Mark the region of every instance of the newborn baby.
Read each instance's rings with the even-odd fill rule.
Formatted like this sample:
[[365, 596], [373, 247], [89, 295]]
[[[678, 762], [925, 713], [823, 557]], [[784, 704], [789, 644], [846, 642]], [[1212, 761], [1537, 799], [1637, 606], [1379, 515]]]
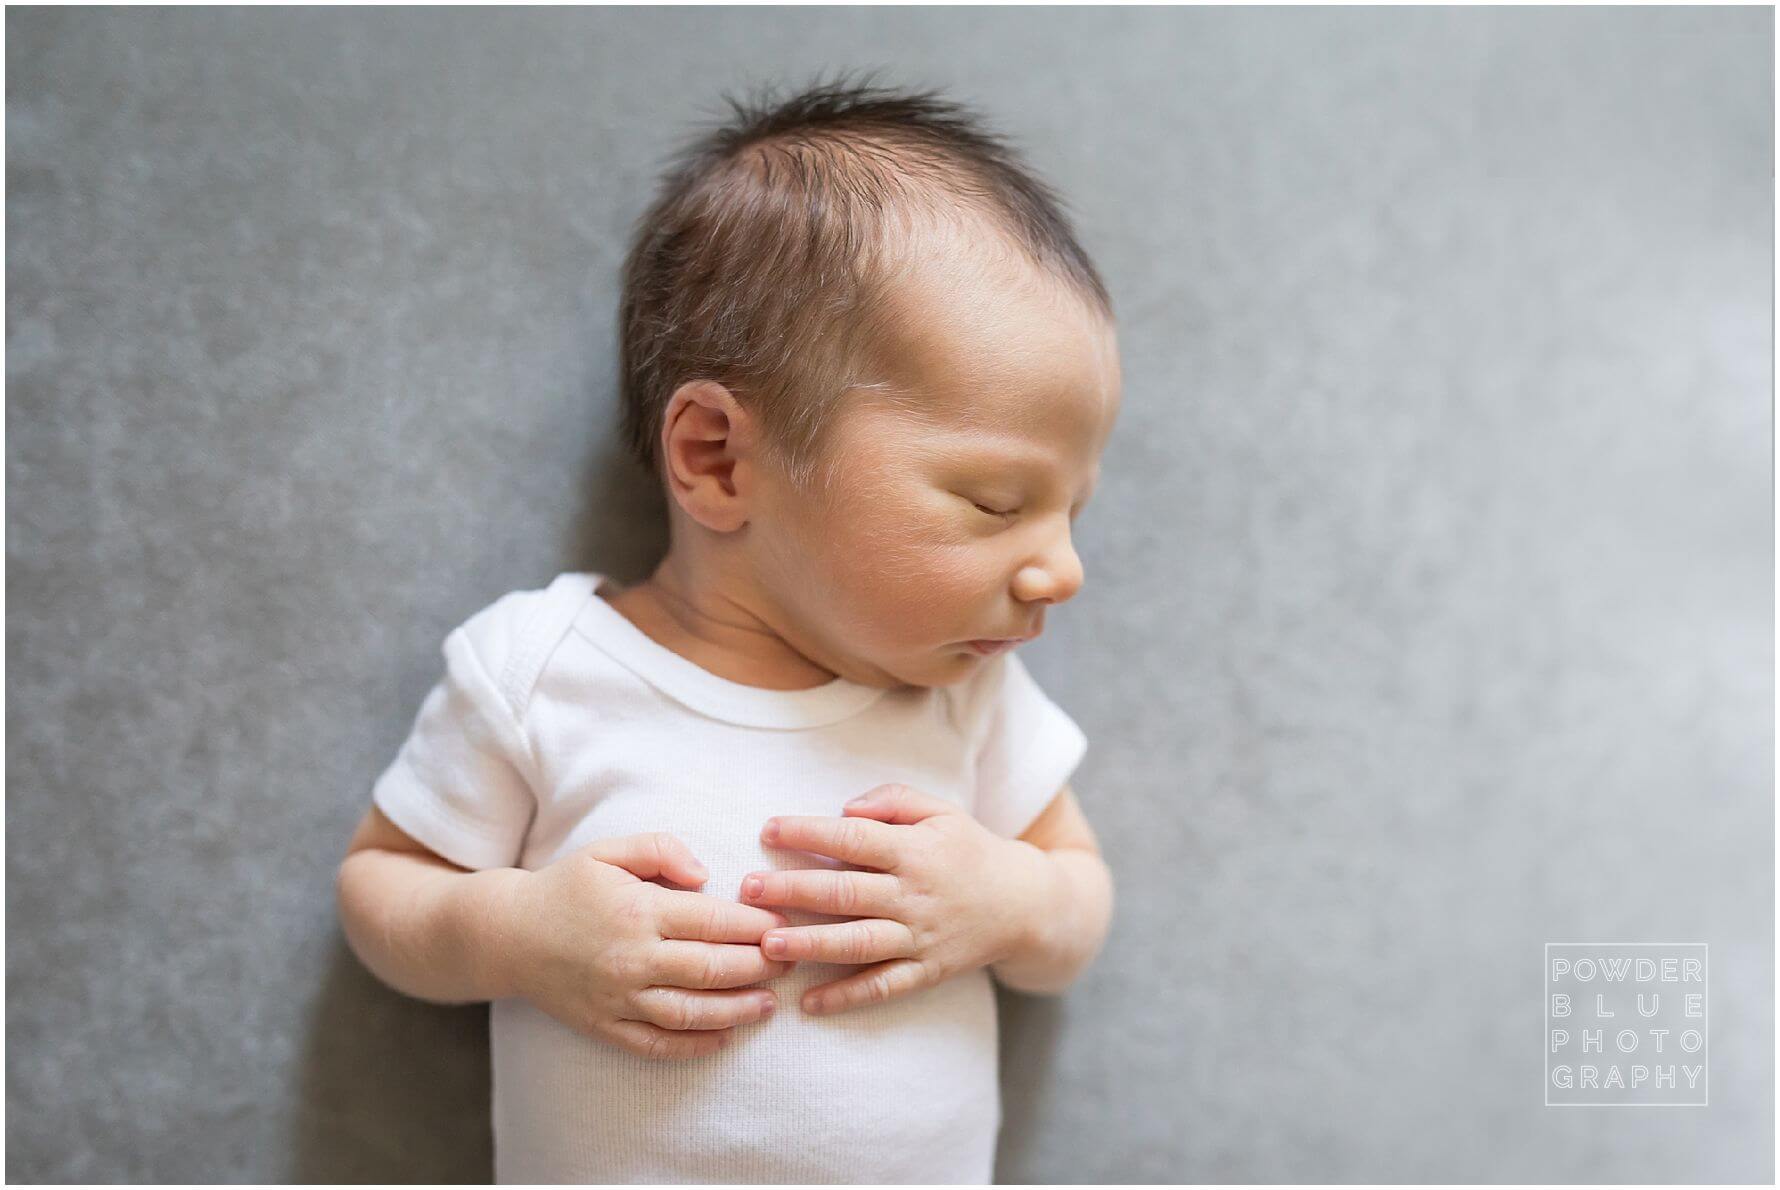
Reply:
[[384, 774], [338, 878], [341, 916], [351, 948], [394, 989], [435, 1002], [490, 1002], [497, 1182], [989, 1183], [1000, 1121], [994, 986], [1058, 993], [1099, 951], [1111, 913], [1112, 881], [1068, 782], [1087, 740], [1011, 652], [1083, 585], [1071, 527], [1092, 492], [1120, 396], [1111, 303], [1051, 193], [963, 109], [929, 94], [818, 85], [776, 106], [747, 106], [684, 153], [641, 223], [625, 269], [622, 320], [626, 436], [667, 492], [671, 546], [651, 576], [629, 587], [585, 571], [503, 596], [448, 634], [445, 671]]

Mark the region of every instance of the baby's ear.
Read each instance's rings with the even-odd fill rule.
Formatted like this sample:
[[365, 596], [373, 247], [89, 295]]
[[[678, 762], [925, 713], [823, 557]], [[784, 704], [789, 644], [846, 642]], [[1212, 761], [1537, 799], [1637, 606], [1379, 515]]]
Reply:
[[738, 483], [737, 464], [749, 453], [754, 423], [726, 387], [711, 380], [698, 380], [681, 385], [671, 397], [663, 419], [661, 450], [664, 475], [671, 498], [696, 522], [716, 532], [731, 532], [744, 526], [748, 519], [747, 496]]

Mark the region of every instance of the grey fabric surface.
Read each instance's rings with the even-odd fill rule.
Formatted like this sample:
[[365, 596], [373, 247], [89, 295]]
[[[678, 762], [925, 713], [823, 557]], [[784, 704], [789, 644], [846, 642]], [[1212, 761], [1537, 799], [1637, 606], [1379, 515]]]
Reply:
[[[1126, 394], [1099, 494], [1077, 532], [1089, 582], [1025, 657], [1092, 741], [1076, 784], [1118, 880], [1117, 920], [1100, 962], [1061, 1000], [1004, 995], [1006, 1121], [998, 1176], [1007, 1181], [1772, 1181], [1774, 1174], [1771, 395], [1771, 9], [93, 9], [8, 9], [8, 435], [7, 1180], [486, 1180], [490, 1170], [485, 1008], [430, 1007], [383, 989], [342, 945], [331, 884], [349, 832], [439, 668], [442, 634], [499, 594], [574, 568], [641, 577], [663, 546], [660, 500], [617, 448], [613, 327], [624, 238], [667, 151], [730, 87], [883, 64], [891, 81], [944, 85], [991, 113], [1067, 196], [1119, 307]], [[1553, 1111], [1541, 1104], [1541, 944], [1588, 939], [1710, 943], [1711, 1107], [1662, 1111]]]

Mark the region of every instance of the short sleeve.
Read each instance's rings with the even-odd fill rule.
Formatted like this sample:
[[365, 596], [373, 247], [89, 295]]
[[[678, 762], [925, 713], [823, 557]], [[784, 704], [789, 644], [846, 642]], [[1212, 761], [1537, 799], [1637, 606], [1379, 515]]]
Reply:
[[532, 770], [531, 751], [524, 732], [494, 675], [503, 674], [508, 654], [516, 647], [531, 592], [513, 592], [451, 631], [442, 645], [446, 671], [425, 696], [409, 734], [395, 759], [374, 783], [371, 799], [397, 826], [451, 862], [473, 870], [518, 865], [525, 836], [536, 812], [536, 797], [527, 774]]
[[997, 656], [971, 684], [964, 697], [964, 728], [973, 739], [977, 788], [972, 813], [996, 834], [1015, 839], [1028, 829], [1067, 782], [1085, 754], [1088, 740], [1076, 722], [1041, 690], [1017, 656], [1010, 652]]

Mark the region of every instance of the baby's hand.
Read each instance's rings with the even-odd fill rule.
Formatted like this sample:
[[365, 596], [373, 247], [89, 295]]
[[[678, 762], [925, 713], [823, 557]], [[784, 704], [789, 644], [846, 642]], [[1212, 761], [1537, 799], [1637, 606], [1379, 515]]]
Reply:
[[664, 1059], [700, 1057], [724, 1047], [736, 1025], [760, 1020], [771, 1012], [776, 998], [769, 989], [742, 990], [747, 985], [786, 973], [794, 964], [766, 959], [758, 946], [765, 929], [788, 922], [783, 915], [695, 892], [672, 889], [650, 881], [660, 876], [694, 888], [708, 878], [683, 842], [670, 834], [655, 832], [592, 842], [515, 882], [500, 904], [502, 934], [510, 940], [518, 992], [557, 1020], [582, 1033], [603, 1037], [639, 1056]]
[[1044, 853], [1028, 844], [998, 836], [960, 807], [902, 785], [883, 785], [844, 807], [844, 817], [784, 816], [769, 819], [761, 837], [768, 845], [814, 852], [877, 871], [806, 869], [757, 872], [744, 879], [741, 893], [747, 904], [783, 906], [861, 920], [772, 929], [762, 940], [768, 957], [874, 966], [809, 990], [801, 1004], [806, 1012], [827, 1014], [898, 997], [1008, 957], [1032, 927], [1030, 918], [1042, 901]]

